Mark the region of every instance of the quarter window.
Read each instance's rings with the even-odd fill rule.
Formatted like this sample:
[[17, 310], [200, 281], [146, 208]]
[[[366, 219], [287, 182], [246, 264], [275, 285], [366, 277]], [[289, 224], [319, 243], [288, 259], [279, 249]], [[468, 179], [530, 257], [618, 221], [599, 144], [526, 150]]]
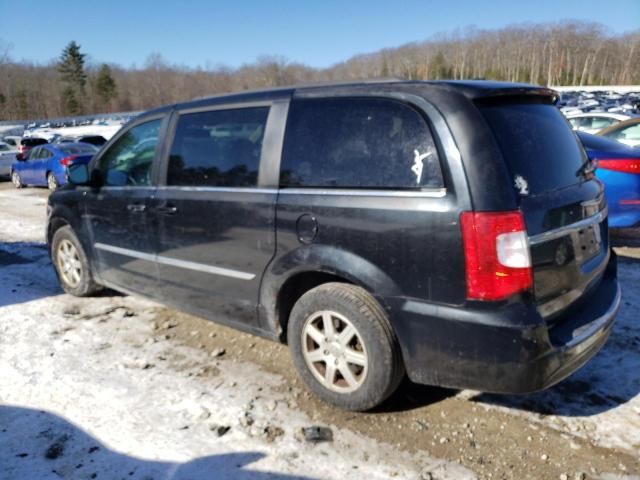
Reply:
[[436, 146], [428, 124], [419, 112], [405, 104], [394, 100], [371, 98], [339, 98], [335, 99], [309, 99], [293, 101], [289, 115], [280, 180], [281, 186], [316, 187], [387, 188], [438, 188], [444, 186]]
[[104, 174], [106, 186], [140, 186], [151, 185], [151, 171], [162, 120], [156, 119], [135, 126], [122, 135], [105, 153], [100, 160], [100, 169]]
[[269, 108], [265, 107], [257, 107], [181, 114], [177, 124], [175, 136], [171, 150], [167, 176], [167, 185], [189, 186], [255, 187], [257, 183], [262, 144]]

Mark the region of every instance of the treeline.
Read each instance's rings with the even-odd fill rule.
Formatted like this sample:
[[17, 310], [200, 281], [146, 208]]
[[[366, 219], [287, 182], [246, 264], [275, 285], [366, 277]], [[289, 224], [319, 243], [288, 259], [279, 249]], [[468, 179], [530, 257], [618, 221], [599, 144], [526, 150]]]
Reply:
[[278, 57], [266, 56], [234, 70], [228, 67], [192, 68], [169, 64], [159, 53], [151, 54], [142, 68], [130, 68], [86, 62], [85, 55], [74, 42], [68, 45], [61, 57], [46, 65], [12, 61], [9, 49], [0, 50], [0, 120], [46, 118], [88, 113], [142, 110], [161, 105], [219, 93], [308, 82], [360, 79], [379, 77], [396, 77], [410, 79], [457, 79], [480, 78], [524, 82], [545, 85], [575, 85], [640, 84], [640, 30], [624, 35], [610, 35], [605, 27], [599, 24], [568, 21], [556, 24], [526, 24], [495, 30], [481, 30], [469, 28], [420, 42], [358, 56], [326, 69], [316, 69]]

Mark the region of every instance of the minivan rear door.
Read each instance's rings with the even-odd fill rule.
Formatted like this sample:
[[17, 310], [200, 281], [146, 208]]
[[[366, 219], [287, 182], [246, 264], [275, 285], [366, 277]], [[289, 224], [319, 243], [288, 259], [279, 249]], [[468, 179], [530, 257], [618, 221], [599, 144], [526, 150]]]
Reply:
[[259, 289], [263, 272], [275, 253], [275, 208], [277, 197], [277, 177], [269, 178], [266, 171], [280, 151], [272, 146], [282, 140], [287, 103], [275, 105], [271, 100], [229, 105], [213, 105], [176, 111], [172, 123], [172, 135], [163, 175], [151, 211], [159, 230], [158, 261], [160, 290], [166, 302], [197, 314], [250, 330], [258, 327], [257, 310]]
[[492, 131], [512, 177], [513, 186], [519, 199], [520, 208], [524, 215], [530, 241], [534, 278], [534, 291], [539, 313], [548, 320], [552, 320], [599, 281], [609, 258], [607, 212], [603, 186], [585, 171], [586, 154], [575, 134], [559, 110], [543, 97], [517, 100], [495, 100], [480, 103], [480, 108]]

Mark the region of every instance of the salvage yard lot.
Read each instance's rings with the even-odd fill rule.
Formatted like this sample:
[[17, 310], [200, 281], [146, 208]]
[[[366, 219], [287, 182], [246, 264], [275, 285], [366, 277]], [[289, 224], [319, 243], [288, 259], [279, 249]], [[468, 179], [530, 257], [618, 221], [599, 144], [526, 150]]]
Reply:
[[[0, 479], [47, 478], [209, 479], [214, 478], [521, 478], [640, 478], [640, 262], [637, 249], [621, 249], [619, 272], [624, 302], [612, 335], [602, 352], [576, 374], [550, 390], [527, 396], [499, 396], [405, 384], [379, 411], [363, 414], [341, 412], [311, 397], [296, 378], [286, 348], [143, 300], [109, 292], [94, 299], [77, 299], [61, 293], [43, 243], [47, 191], [40, 189], [15, 190], [8, 182], [0, 183], [0, 464]], [[302, 429], [311, 426], [330, 427], [333, 441], [310, 443]]]

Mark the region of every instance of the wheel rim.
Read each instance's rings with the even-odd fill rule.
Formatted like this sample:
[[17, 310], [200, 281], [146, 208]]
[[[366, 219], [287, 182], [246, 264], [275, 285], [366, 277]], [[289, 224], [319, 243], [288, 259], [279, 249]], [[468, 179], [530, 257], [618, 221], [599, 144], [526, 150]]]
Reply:
[[49, 174], [47, 178], [48, 182], [48, 186], [50, 190], [55, 190], [57, 187], [57, 182], [53, 174]]
[[12, 175], [12, 179], [14, 186], [19, 187], [20, 185], [20, 178], [18, 174], [19, 173], [13, 172]]
[[325, 310], [314, 313], [306, 319], [302, 332], [302, 353], [308, 367], [318, 382], [324, 387], [332, 391], [340, 393], [348, 393], [356, 391], [365, 381], [368, 369], [368, 355], [364, 344], [359, 333], [353, 324], [345, 317], [337, 312]]
[[78, 251], [74, 245], [68, 240], [64, 239], [59, 243], [57, 250], [57, 262], [58, 270], [62, 279], [69, 287], [73, 288], [77, 287], [80, 283], [82, 275], [82, 263], [81, 263]]

